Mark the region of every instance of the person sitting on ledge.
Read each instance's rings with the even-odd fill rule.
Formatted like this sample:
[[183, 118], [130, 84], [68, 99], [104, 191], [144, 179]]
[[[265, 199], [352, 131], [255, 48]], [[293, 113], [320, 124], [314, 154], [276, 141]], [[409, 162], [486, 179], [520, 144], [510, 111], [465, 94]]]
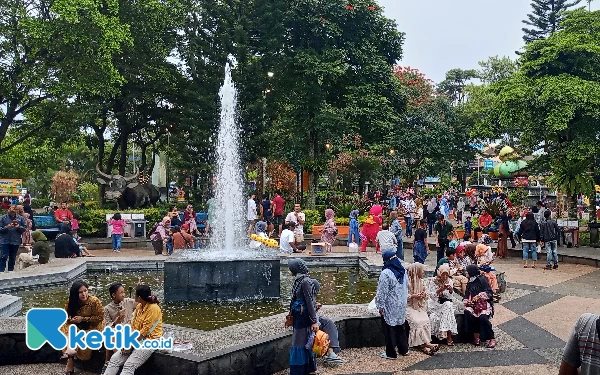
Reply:
[[469, 276], [469, 282], [466, 289], [465, 298], [463, 302], [465, 306], [464, 315], [465, 320], [464, 323], [466, 332], [473, 335], [474, 339], [473, 344], [478, 347], [482, 341], [488, 340], [487, 348], [495, 348], [496, 345], [494, 333], [490, 320], [494, 316], [493, 299], [493, 292], [486, 278], [480, 274], [479, 268], [475, 265], [471, 265], [467, 267], [467, 272]]
[[[162, 310], [158, 305], [159, 301], [156, 297], [152, 295], [150, 287], [146, 285], [138, 285], [135, 294], [135, 302], [138, 303], [134, 312], [131, 324], [131, 328], [140, 332], [140, 340], [150, 339], [159, 339], [162, 335]], [[134, 375], [136, 369], [145, 363], [150, 358], [155, 349], [122, 349], [112, 355], [105, 372], [105, 375], [117, 375], [121, 366], [124, 366], [120, 375]]]
[[[73, 282], [69, 292], [69, 298], [65, 306], [68, 317], [67, 322], [60, 329], [63, 334], [68, 337], [69, 325], [76, 325], [78, 329], [86, 331], [95, 330], [102, 331], [104, 327], [103, 307], [101, 302], [97, 297], [89, 295], [88, 288], [88, 284], [81, 280]], [[90, 349], [82, 349], [78, 348], [75, 350], [66, 348], [64, 349], [62, 358], [67, 360], [65, 371], [65, 375], [74, 375], [74, 356], [81, 360], [89, 360], [93, 351]], [[67, 235], [63, 237], [71, 237]], [[68, 240], [73, 244], [72, 240]]]
[[72, 233], [70, 226], [64, 225], [60, 234], [56, 237], [55, 242], [55, 258], [74, 258], [80, 255], [79, 247], [73, 240], [73, 235], [76, 235], [77, 231]]
[[[325, 364], [331, 364], [329, 365], [345, 363], [338, 355], [340, 353], [341, 349], [339, 342], [339, 338], [338, 331], [337, 327], [334, 322], [330, 319], [321, 315], [317, 315], [318, 319], [319, 329], [323, 331], [328, 334], [330, 342], [329, 347], [327, 353], [323, 356]], [[315, 293], [318, 293], [320, 290], [320, 285], [319, 281], [315, 279], [311, 279]], [[316, 303], [317, 313], [321, 308], [323, 304]]]

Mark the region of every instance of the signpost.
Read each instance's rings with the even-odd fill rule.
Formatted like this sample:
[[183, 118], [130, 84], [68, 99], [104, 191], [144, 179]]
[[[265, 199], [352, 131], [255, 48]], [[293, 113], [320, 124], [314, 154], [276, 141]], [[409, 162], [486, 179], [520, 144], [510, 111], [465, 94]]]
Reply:
[[20, 196], [22, 191], [22, 179], [0, 179], [0, 196]]

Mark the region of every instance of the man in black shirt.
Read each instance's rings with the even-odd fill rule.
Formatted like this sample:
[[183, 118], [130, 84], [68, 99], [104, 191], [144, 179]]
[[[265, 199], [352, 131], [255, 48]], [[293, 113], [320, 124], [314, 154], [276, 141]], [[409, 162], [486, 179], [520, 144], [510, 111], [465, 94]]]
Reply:
[[437, 262], [445, 256], [445, 250], [449, 243], [448, 236], [455, 231], [452, 224], [446, 221], [444, 215], [438, 213], [438, 221], [435, 225], [434, 230], [434, 235], [436, 238]]

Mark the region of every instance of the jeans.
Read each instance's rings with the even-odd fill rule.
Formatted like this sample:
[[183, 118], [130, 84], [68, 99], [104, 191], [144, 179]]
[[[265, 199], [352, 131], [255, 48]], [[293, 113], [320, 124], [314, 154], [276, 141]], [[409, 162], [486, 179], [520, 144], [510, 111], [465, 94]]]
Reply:
[[412, 232], [413, 221], [411, 217], [409, 216], [404, 216], [404, 218], [406, 225], [406, 236], [411, 237], [412, 237]]
[[397, 258], [404, 260], [404, 253], [403, 244], [403, 240], [401, 237], [398, 241], [397, 245], [396, 254]]
[[554, 265], [558, 265], [557, 243], [556, 239], [553, 241], [546, 241], [545, 244], [547, 255], [547, 265], [550, 266], [551, 264], [552, 259], [554, 263]]
[[0, 272], [5, 272], [6, 264], [8, 259], [8, 271], [13, 271], [15, 266], [16, 256], [20, 245], [2, 244], [1, 246], [0, 265]]
[[112, 244], [113, 250], [119, 250], [121, 249], [122, 235], [120, 234], [112, 234], [111, 236], [112, 240]]
[[537, 244], [534, 242], [524, 242], [522, 243], [523, 249], [523, 260], [528, 260], [528, 253], [532, 251], [532, 259], [533, 261], [537, 261]]
[[121, 373], [121, 375], [133, 375], [136, 369], [142, 365], [150, 358], [154, 351], [155, 350], [134, 349], [131, 354], [125, 355], [119, 350], [111, 357], [105, 372], [106, 375], [116, 375], [118, 372], [120, 367], [123, 366]]

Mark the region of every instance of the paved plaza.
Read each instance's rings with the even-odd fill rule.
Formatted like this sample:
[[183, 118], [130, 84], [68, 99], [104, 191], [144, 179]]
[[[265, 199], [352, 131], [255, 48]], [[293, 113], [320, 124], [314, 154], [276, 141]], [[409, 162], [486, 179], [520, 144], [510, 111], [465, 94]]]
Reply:
[[[336, 367], [320, 366], [320, 374], [405, 374], [409, 375], [432, 374], [503, 374], [510, 372], [517, 374], [548, 374], [557, 373], [562, 351], [573, 324], [583, 312], [600, 312], [600, 269], [590, 265], [561, 263], [558, 270], [543, 270], [544, 261], [539, 262], [536, 269], [523, 269], [520, 258], [496, 259], [494, 265], [500, 271], [505, 272], [508, 287], [496, 309], [496, 313], [492, 321], [496, 334], [498, 346], [492, 350], [467, 344], [458, 344], [451, 348], [442, 346], [439, 353], [431, 358], [416, 350], [411, 350], [410, 355], [393, 361], [381, 359], [378, 355], [384, 348], [367, 348], [343, 350], [342, 355], [346, 363]], [[214, 331], [200, 331], [186, 330], [187, 338], [194, 343], [193, 353], [201, 355], [284, 332], [282, 314]], [[64, 269], [88, 260], [95, 262], [108, 262], [116, 260], [131, 262], [148, 261], [167, 258], [162, 256], [155, 256], [148, 250], [124, 249], [119, 255], [107, 250], [93, 250], [94, 258], [82, 259], [54, 259], [49, 265], [33, 267], [10, 274], [4, 274], [1, 278]], [[0, 367], [0, 374], [41, 374], [60, 373], [63, 365], [45, 364], [43, 365], [11, 366]], [[322, 314], [331, 317], [368, 316], [365, 305], [324, 306]], [[23, 319], [0, 319], [0, 332], [5, 327], [15, 328], [23, 325]], [[379, 266], [381, 256], [371, 251], [365, 257], [372, 266]], [[337, 247], [332, 257], [342, 257], [347, 248]], [[433, 251], [426, 263], [430, 268], [434, 266], [435, 257]], [[177, 327], [169, 326], [165, 329], [177, 331]]]

